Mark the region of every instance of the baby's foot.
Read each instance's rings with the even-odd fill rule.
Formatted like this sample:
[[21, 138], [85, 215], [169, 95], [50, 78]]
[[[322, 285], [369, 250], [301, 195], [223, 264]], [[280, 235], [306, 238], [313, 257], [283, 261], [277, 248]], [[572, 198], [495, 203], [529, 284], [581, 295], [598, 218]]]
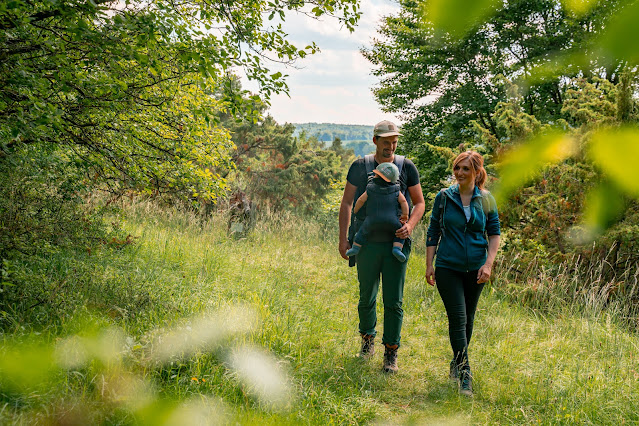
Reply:
[[360, 246], [356, 246], [354, 245], [353, 247], [349, 249], [346, 253], [347, 256], [354, 256], [358, 254], [361, 248]]
[[403, 263], [404, 262], [406, 261], [406, 257], [403, 253], [401, 248], [399, 247], [393, 247], [392, 252], [392, 253], [396, 258], [398, 260]]

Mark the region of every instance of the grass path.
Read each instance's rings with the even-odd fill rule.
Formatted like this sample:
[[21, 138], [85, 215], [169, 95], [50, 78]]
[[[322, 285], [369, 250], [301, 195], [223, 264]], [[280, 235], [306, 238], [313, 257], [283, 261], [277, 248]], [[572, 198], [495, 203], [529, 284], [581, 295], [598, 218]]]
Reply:
[[[123, 330], [132, 348], [126, 355], [131, 371], [155, 393], [155, 402], [144, 408], [140, 402], [113, 408], [114, 401], [105, 403], [94, 378], [104, 374], [87, 366], [80, 374], [63, 374], [56, 383], [47, 383], [48, 394], [41, 390], [38, 397], [8, 397], [0, 415], [0, 423], [44, 421], [24, 410], [30, 408], [51, 414], [75, 401], [102, 423], [137, 423], [158, 424], [192, 402], [215, 401], [222, 423], [263, 424], [639, 424], [639, 340], [605, 319], [569, 314], [548, 316], [508, 303], [495, 288], [487, 286], [480, 302], [470, 354], [475, 380], [475, 398], [460, 397], [446, 377], [450, 355], [445, 311], [436, 291], [424, 282], [424, 249], [418, 241], [409, 262], [404, 305], [405, 315], [397, 374], [390, 376], [381, 372], [382, 350], [379, 346], [374, 360], [363, 362], [356, 356], [359, 348], [356, 271], [338, 256], [334, 232], [326, 234], [320, 226], [288, 217], [259, 227], [245, 240], [228, 239], [223, 221], [204, 224], [179, 214], [160, 213], [140, 206], [122, 226], [136, 238], [136, 244], [120, 251], [101, 251], [85, 259], [74, 259], [74, 270], [90, 269], [77, 289], [78, 311], [93, 310], [107, 315], [107, 322]], [[255, 315], [250, 331], [225, 336], [214, 348], [155, 368], [144, 361], [146, 351], [160, 331], [177, 327], [186, 333], [185, 321], [204, 311], [226, 312], [237, 306], [249, 307]], [[286, 372], [291, 398], [289, 403], [273, 406], [256, 397], [241, 376], [228, 365], [229, 354], [241, 352], [250, 347], [272, 356], [275, 364]], [[52, 333], [63, 335], [76, 326], [64, 316]], [[238, 321], [232, 315], [211, 325], [213, 331]], [[380, 297], [378, 305], [379, 324], [382, 317]], [[269, 378], [270, 370], [256, 373]]]
[[[487, 287], [480, 303], [471, 350], [476, 392], [474, 399], [461, 398], [447, 380], [447, 368], [450, 355], [445, 311], [436, 291], [424, 282], [423, 249], [416, 247], [410, 261], [405, 294], [405, 319], [399, 359], [400, 372], [392, 377], [381, 373], [381, 348], [371, 362], [361, 362], [356, 356], [358, 350], [356, 273], [337, 254], [334, 236], [324, 238], [316, 226], [282, 222], [275, 227], [258, 229], [248, 240], [232, 241], [214, 226], [201, 232], [193, 230], [178, 234], [163, 227], [140, 223], [131, 224], [131, 232], [142, 236], [137, 256], [166, 266], [180, 260], [176, 279], [182, 283], [175, 291], [187, 293], [193, 312], [202, 304], [248, 303], [259, 312], [259, 326], [248, 338], [252, 343], [267, 349], [286, 364], [293, 384], [295, 400], [291, 410], [283, 412], [260, 411], [251, 400], [237, 398], [237, 392], [220, 392], [224, 399], [236, 405], [240, 418], [324, 424], [329, 423], [437, 423], [464, 424], [577, 423], [606, 424], [639, 423], [639, 376], [637, 336], [625, 333], [604, 319], [568, 316], [549, 317], [506, 303], [494, 288]], [[172, 279], [164, 275], [156, 286], [167, 288]], [[378, 305], [380, 324], [382, 312]]]

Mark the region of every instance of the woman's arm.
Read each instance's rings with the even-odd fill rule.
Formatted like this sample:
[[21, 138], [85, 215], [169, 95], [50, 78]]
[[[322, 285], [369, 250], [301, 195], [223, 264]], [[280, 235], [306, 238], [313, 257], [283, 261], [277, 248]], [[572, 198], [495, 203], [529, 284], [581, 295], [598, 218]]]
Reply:
[[485, 264], [479, 269], [477, 279], [477, 283], [484, 283], [488, 281], [491, 275], [492, 271], [492, 266], [494, 262], [500, 243], [500, 235], [490, 235], [488, 238], [488, 243], [487, 258]]
[[429, 285], [434, 286], [435, 284], [435, 274], [434, 270], [433, 261], [436, 249], [436, 246], [427, 246], [426, 257], [426, 272], [425, 276], [427, 281]]

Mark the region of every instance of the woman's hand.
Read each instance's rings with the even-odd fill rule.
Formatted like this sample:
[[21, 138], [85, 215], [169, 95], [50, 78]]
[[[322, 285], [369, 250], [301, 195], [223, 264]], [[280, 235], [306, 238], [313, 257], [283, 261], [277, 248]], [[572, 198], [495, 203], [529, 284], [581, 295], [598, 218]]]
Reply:
[[484, 264], [478, 271], [477, 278], [477, 283], [479, 284], [488, 282], [490, 278], [492, 270], [492, 265], [488, 264]]
[[434, 268], [432, 265], [427, 267], [425, 275], [427, 281], [429, 285], [434, 286], [435, 284], [435, 273]]

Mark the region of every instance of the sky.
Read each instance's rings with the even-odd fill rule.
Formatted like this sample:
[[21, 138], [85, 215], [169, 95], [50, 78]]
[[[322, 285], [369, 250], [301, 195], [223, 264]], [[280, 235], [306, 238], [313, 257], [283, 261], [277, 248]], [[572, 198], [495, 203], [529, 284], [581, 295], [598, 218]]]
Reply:
[[[351, 33], [345, 28], [341, 28], [337, 20], [328, 18], [315, 20], [302, 15], [290, 15], [287, 19], [284, 28], [289, 35], [289, 40], [296, 45], [303, 47], [314, 41], [322, 51], [297, 62], [297, 69], [289, 67], [283, 69], [275, 65], [270, 68], [288, 74], [289, 97], [285, 95], [274, 95], [271, 100], [271, 106], [268, 112], [279, 123], [303, 123], [307, 122], [372, 125], [387, 118], [399, 125], [401, 121], [397, 116], [382, 111], [373, 96], [372, 89], [378, 83], [378, 79], [371, 74], [372, 65], [358, 52], [361, 47], [371, 47], [373, 38], [377, 37], [376, 30], [382, 17], [392, 14], [400, 8], [395, 2], [388, 0], [360, 0], [362, 15], [355, 31]], [[243, 79], [243, 87], [254, 92], [257, 86]]]

